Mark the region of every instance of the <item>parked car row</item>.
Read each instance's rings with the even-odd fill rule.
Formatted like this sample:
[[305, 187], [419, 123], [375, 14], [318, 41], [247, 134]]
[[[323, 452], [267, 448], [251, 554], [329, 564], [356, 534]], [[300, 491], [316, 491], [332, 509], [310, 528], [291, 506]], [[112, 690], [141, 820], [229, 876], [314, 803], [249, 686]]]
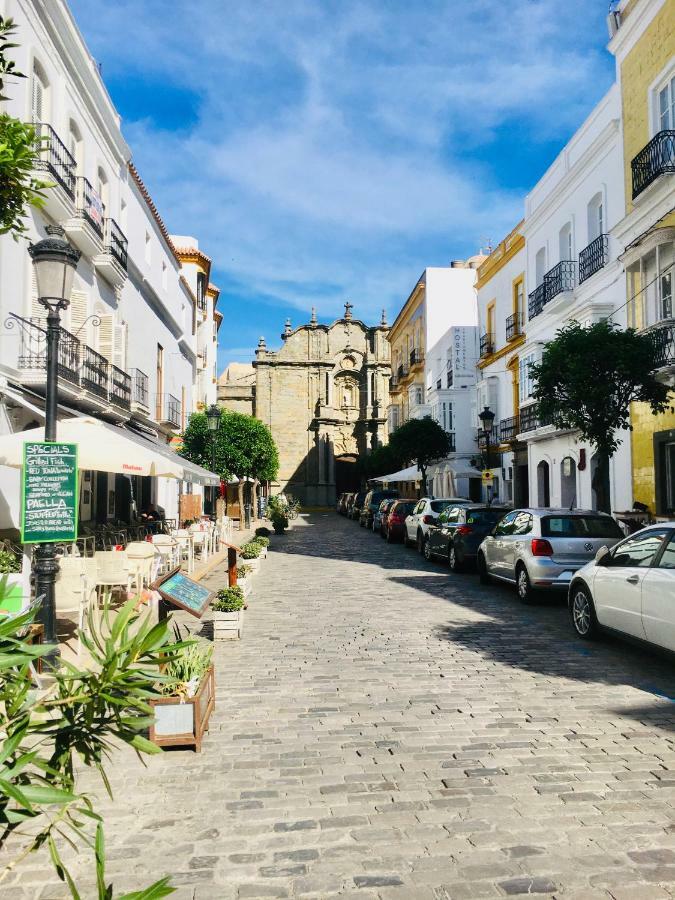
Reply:
[[472, 565], [484, 585], [496, 580], [514, 586], [522, 603], [533, 603], [539, 591], [566, 591], [571, 621], [577, 636], [585, 640], [595, 637], [603, 628], [675, 651], [675, 522], [650, 526], [627, 537], [613, 517], [593, 510], [534, 508], [519, 509], [473, 502], [463, 498], [401, 498], [396, 491], [373, 491], [341, 495], [336, 509], [389, 541], [413, 545], [429, 561], [445, 561], [454, 573]]

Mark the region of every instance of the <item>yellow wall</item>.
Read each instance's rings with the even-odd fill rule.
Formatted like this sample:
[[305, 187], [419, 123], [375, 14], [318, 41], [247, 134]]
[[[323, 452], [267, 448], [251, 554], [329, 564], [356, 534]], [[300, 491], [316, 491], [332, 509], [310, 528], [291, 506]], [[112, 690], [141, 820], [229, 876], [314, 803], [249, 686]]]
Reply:
[[631, 421], [633, 428], [631, 435], [633, 490], [634, 499], [645, 504], [654, 512], [656, 503], [654, 459], [653, 439], [654, 433], [675, 428], [675, 413], [668, 412], [654, 416], [648, 404], [640, 403], [634, 403], [631, 407]]
[[[426, 351], [425, 344], [424, 310], [425, 288], [424, 284], [420, 284], [412, 293], [396, 319], [389, 333], [388, 337], [391, 347], [391, 358], [392, 374], [396, 376], [399, 363], [396, 352], [400, 350], [400, 362], [405, 366], [409, 366], [409, 354], [415, 346], [415, 334], [419, 333], [418, 347], [422, 353], [423, 357]], [[408, 416], [408, 388], [413, 382], [422, 380], [419, 374], [409, 372], [399, 384], [401, 389], [390, 391], [390, 404], [399, 407], [399, 423], [403, 422]]]
[[651, 137], [649, 123], [649, 88], [675, 53], [675, 3], [669, 0], [649, 24], [624, 61], [621, 68], [626, 192], [627, 213], [632, 209], [631, 161], [649, 141]]

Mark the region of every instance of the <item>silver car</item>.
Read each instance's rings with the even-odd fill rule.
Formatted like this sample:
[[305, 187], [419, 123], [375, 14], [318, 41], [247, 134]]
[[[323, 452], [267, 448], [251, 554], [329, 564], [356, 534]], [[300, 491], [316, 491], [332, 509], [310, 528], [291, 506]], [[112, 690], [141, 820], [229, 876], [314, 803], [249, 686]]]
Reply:
[[440, 513], [450, 505], [457, 506], [467, 505], [471, 502], [464, 498], [436, 498], [424, 497], [419, 500], [412, 512], [407, 518], [405, 523], [404, 540], [405, 545], [415, 545], [419, 553], [424, 553], [424, 548], [428, 538], [430, 525], [435, 523]]
[[575, 572], [594, 558], [600, 546], [612, 546], [625, 536], [612, 516], [590, 510], [531, 508], [514, 510], [503, 517], [494, 530], [480, 545], [477, 562], [481, 582], [485, 584], [494, 578], [516, 585], [519, 597], [523, 603], [532, 602], [534, 590], [550, 588], [567, 590]]

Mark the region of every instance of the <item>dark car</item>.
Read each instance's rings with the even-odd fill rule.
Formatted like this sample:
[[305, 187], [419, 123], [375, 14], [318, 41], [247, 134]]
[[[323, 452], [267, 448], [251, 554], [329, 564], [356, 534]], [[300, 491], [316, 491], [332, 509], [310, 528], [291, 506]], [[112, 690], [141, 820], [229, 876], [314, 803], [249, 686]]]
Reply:
[[354, 520], [358, 521], [360, 516], [361, 509], [367, 493], [366, 491], [360, 491], [354, 495], [354, 499], [351, 505], [348, 513], [348, 517]]
[[360, 513], [359, 522], [362, 527], [371, 528], [374, 516], [377, 511], [382, 500], [390, 498], [400, 498], [400, 493], [395, 490], [370, 490], [365, 498]]
[[346, 515], [347, 509], [347, 502], [350, 495], [346, 492], [344, 492], [339, 495], [337, 502], [337, 512], [342, 515]]
[[382, 521], [382, 533], [388, 542], [402, 541], [405, 533], [405, 520], [415, 507], [417, 500], [413, 499], [400, 499], [394, 501], [386, 517]]
[[350, 519], [351, 508], [355, 498], [357, 494], [350, 492], [345, 495], [344, 508], [344, 514]]
[[377, 529], [380, 533], [380, 535], [383, 539], [386, 538], [386, 522], [389, 512], [396, 501], [396, 498], [391, 498], [383, 501], [382, 502], [374, 521], [377, 521]]
[[438, 558], [446, 560], [453, 571], [460, 571], [468, 562], [475, 563], [478, 548], [483, 540], [511, 508], [500, 506], [488, 506], [483, 503], [463, 506], [450, 506], [443, 510], [436, 521], [429, 526], [428, 537], [424, 547], [424, 554], [427, 559]]

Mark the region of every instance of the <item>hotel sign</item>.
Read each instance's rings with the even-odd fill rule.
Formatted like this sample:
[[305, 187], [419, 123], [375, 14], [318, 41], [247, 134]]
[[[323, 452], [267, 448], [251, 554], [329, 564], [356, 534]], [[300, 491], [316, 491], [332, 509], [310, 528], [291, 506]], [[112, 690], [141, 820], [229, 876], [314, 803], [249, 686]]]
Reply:
[[77, 539], [78, 511], [78, 490], [77, 445], [54, 442], [25, 442], [24, 447], [24, 460], [22, 484], [22, 499], [21, 538], [23, 543], [71, 542]]

